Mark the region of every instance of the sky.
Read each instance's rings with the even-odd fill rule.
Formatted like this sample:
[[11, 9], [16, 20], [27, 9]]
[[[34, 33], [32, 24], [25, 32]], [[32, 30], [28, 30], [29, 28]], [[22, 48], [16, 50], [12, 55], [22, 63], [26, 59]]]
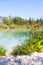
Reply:
[[9, 16], [10, 15], [14, 17], [17, 16], [28, 19], [30, 17], [35, 19], [43, 17], [43, 0], [0, 0], [0, 16]]

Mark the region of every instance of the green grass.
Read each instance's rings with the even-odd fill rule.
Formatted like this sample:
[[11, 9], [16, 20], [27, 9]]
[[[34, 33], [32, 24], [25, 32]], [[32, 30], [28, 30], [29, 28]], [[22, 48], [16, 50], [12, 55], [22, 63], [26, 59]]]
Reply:
[[34, 52], [43, 52], [43, 32], [40, 31], [40, 32], [33, 30], [35, 31], [31, 33], [33, 34], [29, 34], [30, 38], [30, 39], [25, 41], [25, 42], [20, 45], [17, 46], [13, 48], [13, 52], [10, 54], [15, 55], [25, 55], [30, 54]]

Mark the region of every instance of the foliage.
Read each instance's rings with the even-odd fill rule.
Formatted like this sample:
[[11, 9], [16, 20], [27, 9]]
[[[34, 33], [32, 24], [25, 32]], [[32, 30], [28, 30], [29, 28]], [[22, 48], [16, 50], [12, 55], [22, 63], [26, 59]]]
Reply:
[[0, 56], [4, 56], [6, 51], [5, 48], [1, 47], [0, 48]]
[[12, 54], [15, 55], [22, 55], [31, 54], [31, 53], [36, 51], [37, 52], [43, 52], [43, 31], [35, 31], [34, 29], [34, 34], [32, 30], [32, 34], [29, 34], [30, 38], [31, 39], [27, 40], [23, 43], [21, 44], [23, 45], [19, 45], [13, 48], [13, 50]]
[[[4, 29], [3, 28], [8, 28], [9, 27], [9, 28], [13, 28], [13, 26], [12, 25], [14, 25], [15, 26], [16, 25], [16, 27], [14, 27], [14, 29], [17, 27], [18, 28], [18, 25], [20, 25], [19, 29], [21, 27], [23, 29], [22, 26], [25, 25], [27, 29], [33, 29], [33, 28], [37, 28], [35, 25], [36, 25], [36, 23], [38, 21], [38, 24], [39, 24], [38, 28], [41, 28], [42, 29], [43, 28], [43, 19], [42, 18], [35, 20], [33, 18], [29, 18], [29, 19], [24, 19], [20, 17], [12, 17], [12, 16], [6, 17], [4, 16], [4, 17], [0, 16], [0, 21], [1, 23], [0, 24], [1, 25], [0, 28]], [[4, 25], [2, 26], [2, 24]], [[7, 25], [7, 27], [6, 26]], [[3, 27], [4, 26], [4, 27]], [[25, 27], [24, 28], [25, 28]]]

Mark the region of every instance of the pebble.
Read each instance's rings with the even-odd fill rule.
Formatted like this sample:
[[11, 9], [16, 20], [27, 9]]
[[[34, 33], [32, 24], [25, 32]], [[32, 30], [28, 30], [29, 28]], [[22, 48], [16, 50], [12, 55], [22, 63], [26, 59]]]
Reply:
[[[0, 58], [0, 65], [43, 65], [43, 56], [41, 56], [40, 54], [42, 53], [40, 53], [34, 52], [36, 53], [32, 53], [31, 57], [30, 55], [26, 55], [18, 56], [11, 58], [13, 57], [8, 58], [10, 57], [6, 58]], [[43, 52], [42, 54], [43, 55]], [[36, 54], [36, 55], [35, 56], [35, 54]], [[5, 62], [5, 60], [6, 60], [6, 61]]]

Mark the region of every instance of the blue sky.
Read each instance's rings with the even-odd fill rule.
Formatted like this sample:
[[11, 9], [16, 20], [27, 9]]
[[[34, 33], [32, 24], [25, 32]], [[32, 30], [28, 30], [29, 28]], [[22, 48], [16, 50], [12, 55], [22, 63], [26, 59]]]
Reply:
[[30, 16], [32, 18], [33, 17], [35, 19], [42, 17], [43, 17], [43, 0], [0, 0], [0, 16], [9, 16], [10, 15], [15, 16], [19, 16], [23, 18], [27, 18], [27, 20]]

